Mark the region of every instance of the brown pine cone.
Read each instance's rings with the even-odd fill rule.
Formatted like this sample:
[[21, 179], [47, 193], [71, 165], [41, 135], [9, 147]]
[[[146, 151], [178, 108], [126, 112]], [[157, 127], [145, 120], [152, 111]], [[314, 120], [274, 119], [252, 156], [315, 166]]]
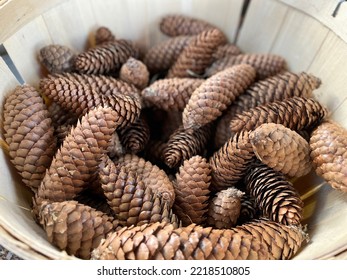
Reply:
[[46, 68], [49, 73], [55, 73], [70, 72], [74, 70], [74, 61], [76, 56], [75, 52], [70, 49], [69, 47], [61, 45], [56, 44], [52, 44], [41, 48], [38, 54], [38, 58], [41, 64]]
[[283, 57], [277, 55], [269, 54], [242, 54], [234, 56], [227, 56], [216, 61], [212, 65], [206, 69], [205, 76], [209, 77], [229, 67], [240, 64], [248, 64], [256, 69], [257, 77], [258, 80], [261, 80], [279, 73], [287, 69], [286, 62]]
[[141, 114], [140, 117], [130, 124], [126, 126], [118, 131], [119, 135], [119, 139], [122, 145], [127, 153], [132, 153], [136, 154], [143, 151], [148, 142], [150, 138], [150, 130], [147, 121]]
[[249, 141], [249, 133], [246, 131], [242, 131], [242, 132], [235, 134], [235, 136], [228, 141], [217, 151], [210, 157], [209, 162], [211, 166], [212, 170], [212, 178], [211, 189], [219, 191], [225, 189], [236, 184], [245, 174], [250, 165], [253, 161], [255, 156], [253, 151], [252, 146]]
[[110, 159], [106, 159], [102, 166], [101, 166], [99, 174], [103, 190], [109, 204], [113, 211], [116, 218], [121, 226], [140, 225], [152, 222], [171, 221], [172, 214], [167, 202], [162, 201], [161, 197], [149, 187], [146, 187], [140, 176], [135, 172], [129, 171], [123, 166], [116, 166]]
[[164, 150], [164, 160], [165, 164], [171, 168], [179, 167], [183, 162], [183, 161], [188, 159], [195, 155], [202, 154], [206, 147], [211, 135], [211, 125], [207, 125], [196, 129], [192, 128], [186, 129], [181, 126], [176, 131], [172, 133], [167, 142], [166, 148]]
[[217, 193], [215, 197], [210, 201], [208, 209], [207, 225], [220, 229], [227, 229], [231, 228], [235, 226], [240, 215], [241, 207], [241, 199], [244, 193], [234, 187], [230, 187]]
[[192, 223], [201, 224], [206, 220], [206, 213], [208, 209], [209, 189], [211, 178], [210, 174], [211, 170], [209, 165], [205, 158], [197, 155], [192, 157], [188, 160], [185, 160], [176, 175], [176, 181], [174, 185], [176, 197], [173, 207], [174, 211], [182, 222], [183, 227]]
[[217, 47], [225, 43], [227, 39], [223, 33], [218, 29], [211, 29], [202, 32], [192, 39], [182, 51], [175, 62], [169, 70], [166, 78], [172, 78], [177, 77], [181, 78], [204, 74], [205, 69], [214, 61], [212, 55]]
[[132, 57], [131, 57], [121, 66], [119, 76], [120, 80], [124, 81], [135, 86], [140, 89], [144, 88], [148, 85], [149, 81], [149, 72], [145, 64], [139, 60], [136, 59]]
[[312, 150], [310, 155], [314, 166], [315, 172], [330, 184], [334, 188], [347, 193], [347, 149], [346, 151], [347, 143], [347, 130], [335, 122], [328, 120], [317, 126], [312, 133], [309, 141], [311, 149]]
[[95, 40], [95, 45], [100, 45], [107, 42], [114, 41], [116, 40], [116, 38], [113, 33], [109, 28], [104, 26], [100, 26], [95, 32], [94, 38]]
[[34, 201], [35, 205], [34, 214], [36, 213], [43, 201], [59, 202], [74, 199], [77, 194], [88, 187], [88, 184], [96, 173], [102, 156], [106, 153], [110, 141], [115, 130], [122, 120], [122, 116], [117, 112], [109, 108], [98, 107], [88, 112], [72, 130], [70, 134], [66, 137], [61, 147], [56, 154], [40, 185]]
[[117, 159], [116, 164], [123, 166], [129, 171], [135, 172], [142, 177], [142, 180], [146, 187], [150, 188], [159, 195], [161, 196], [164, 201], [168, 201], [170, 206], [171, 207], [175, 199], [175, 195], [174, 188], [170, 180], [165, 172], [156, 166], [140, 157], [133, 154], [127, 154]]
[[218, 118], [237, 97], [244, 92], [244, 90], [255, 80], [255, 70], [251, 66], [243, 64], [244, 65], [238, 65], [227, 69], [209, 78], [196, 89], [191, 96], [183, 112], [183, 124], [185, 128], [194, 127], [198, 127], [210, 123]]
[[173, 78], [169, 79], [161, 79], [156, 81], [149, 86], [144, 89], [141, 93], [142, 98], [151, 105], [163, 110], [168, 111], [183, 111], [185, 107], [188, 102], [190, 97], [195, 90], [205, 81], [204, 79], [184, 78]]
[[261, 215], [274, 221], [280, 223], [287, 225], [300, 225], [302, 218], [304, 204], [299, 194], [293, 186], [282, 173], [278, 172], [263, 164], [257, 164], [249, 170], [245, 178], [245, 182], [247, 190], [254, 199], [261, 212]]
[[74, 61], [74, 67], [77, 72], [85, 74], [105, 74], [114, 72], [120, 69], [121, 65], [125, 63], [129, 57], [137, 57], [136, 51], [130, 42], [126, 40], [120, 39], [118, 40], [108, 41], [102, 44], [96, 46], [92, 48], [77, 55]]
[[231, 43], [226, 43], [226, 44], [219, 46], [213, 54], [212, 56], [214, 60], [218, 60], [227, 56], [239, 55], [241, 52], [240, 48], [236, 45]]
[[192, 224], [186, 227], [181, 227], [176, 229], [170, 224], [162, 222], [129, 228], [125, 227], [122, 229], [109, 235], [92, 253], [92, 259], [116, 259], [149, 260], [153, 259], [160, 260], [230, 260], [262, 259], [266, 260], [279, 259], [289, 259], [293, 257], [307, 239], [307, 235], [299, 228], [294, 226], [287, 226], [269, 221], [257, 221], [232, 229], [213, 229], [210, 227], [204, 228], [196, 224]]
[[182, 51], [189, 43], [195, 36], [178, 36], [176, 37], [170, 38], [156, 44], [149, 49], [145, 55], [144, 62], [151, 73], [156, 73], [168, 70], [175, 62]]
[[250, 132], [249, 137], [251, 143], [255, 154], [259, 160], [273, 169], [291, 177], [300, 177], [308, 174], [311, 170], [310, 147], [308, 142], [296, 132], [280, 124], [270, 123], [265, 123], [256, 128], [255, 130]]
[[230, 127], [232, 134], [233, 134], [242, 130], [252, 130], [264, 123], [274, 123], [281, 124], [295, 131], [310, 130], [319, 124], [327, 114], [327, 109], [322, 106], [319, 102], [312, 98], [294, 97], [279, 101], [277, 101], [255, 107], [249, 110], [235, 116], [230, 123]]
[[122, 145], [120, 141], [119, 136], [117, 132], [115, 132], [112, 136], [111, 140], [110, 141], [109, 146], [107, 150], [107, 155], [112, 159], [122, 156], [126, 153], [125, 149]]
[[63, 125], [63, 126], [74, 125], [77, 123], [78, 117], [73, 114], [69, 112], [64, 109], [58, 104], [56, 102], [52, 102], [47, 108], [50, 117], [52, 121], [52, 125], [56, 128]]
[[113, 224], [113, 219], [102, 212], [96, 210], [88, 206], [81, 204], [76, 201], [69, 200], [68, 201], [49, 203], [45, 203], [40, 210], [39, 215], [39, 221], [47, 235], [48, 241], [61, 250], [65, 250], [68, 254], [85, 259], [90, 259], [91, 251], [99, 246], [101, 240], [106, 238], [107, 234], [111, 232], [115, 228]]
[[237, 224], [240, 225], [244, 224], [244, 223], [252, 221], [254, 219], [259, 218], [258, 215], [258, 208], [256, 204], [255, 200], [253, 197], [246, 193], [244, 193], [244, 194], [241, 198], [241, 206], [240, 213], [239, 217], [237, 221]]
[[71, 130], [73, 127], [74, 126], [69, 124], [67, 125], [63, 124], [59, 126], [57, 126], [54, 130], [54, 135], [56, 139], [56, 144], [58, 148], [60, 147], [66, 137], [71, 131]]
[[173, 14], [171, 15], [167, 15], [162, 18], [159, 24], [160, 30], [165, 34], [172, 37], [183, 35], [195, 35], [199, 34], [204, 31], [211, 29], [216, 29], [213, 25], [203, 20], [183, 15], [179, 14]]
[[266, 78], [268, 79], [258, 81], [252, 85], [241, 95], [234, 102], [226, 111], [219, 121], [216, 127], [215, 140], [216, 147], [220, 147], [230, 138], [231, 134], [229, 128], [230, 121], [234, 118], [234, 116], [250, 109], [254, 107], [279, 100], [283, 100], [294, 96], [305, 97], [311, 97], [312, 91], [320, 86], [321, 80], [314, 76], [303, 72], [297, 74], [289, 72], [286, 72]]
[[9, 153], [11, 161], [21, 176], [23, 183], [35, 192], [39, 186], [41, 181], [45, 175], [46, 170], [50, 165], [56, 150], [56, 144], [54, 136], [54, 129], [46, 107], [40, 94], [31, 86], [26, 84], [21, 86], [17, 86], [13, 91], [6, 99], [4, 104], [3, 121], [4, 137], [9, 149]]
[[111, 107], [122, 115], [124, 120], [123, 127], [128, 123], [132, 123], [139, 116], [141, 106], [138, 91], [135, 87], [118, 80], [101, 76], [93, 76], [73, 74], [57, 75], [40, 80], [40, 88], [44, 94], [60, 105], [61, 107], [78, 116], [81, 116], [90, 110], [99, 106], [106, 106]]

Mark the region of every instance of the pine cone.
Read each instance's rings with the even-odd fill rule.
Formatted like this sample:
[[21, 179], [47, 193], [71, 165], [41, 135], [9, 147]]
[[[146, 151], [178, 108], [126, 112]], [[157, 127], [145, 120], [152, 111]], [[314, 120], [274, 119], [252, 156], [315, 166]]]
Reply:
[[194, 127], [198, 127], [210, 123], [218, 118], [227, 108], [253, 81], [255, 77], [255, 71], [250, 65], [239, 65], [227, 69], [209, 78], [196, 89], [191, 96], [183, 112], [183, 124], [185, 128]]
[[66, 110], [78, 116], [82, 116], [88, 111], [99, 106], [106, 106], [111, 107], [122, 115], [124, 120], [123, 127], [128, 123], [132, 123], [139, 116], [141, 107], [139, 98], [138, 91], [135, 87], [131, 86], [124, 82], [115, 79], [99, 76], [92, 76], [73, 74], [66, 74], [64, 75], [58, 75], [47, 78], [40, 81], [40, 88], [43, 93]]
[[212, 56], [214, 60], [218, 60], [223, 58], [227, 56], [232, 56], [241, 54], [241, 50], [240, 49], [237, 45], [230, 43], [226, 43], [226, 44], [219, 46], [213, 54]]
[[311, 170], [310, 147], [307, 141], [296, 132], [280, 124], [269, 123], [265, 123], [256, 128], [254, 131], [250, 132], [249, 138], [255, 154], [259, 160], [273, 169], [289, 176], [290, 177], [300, 177], [308, 174]]
[[172, 214], [169, 207], [168, 203], [161, 200], [160, 195], [154, 192], [150, 187], [146, 187], [140, 175], [139, 177], [136, 172], [128, 171], [126, 167], [116, 166], [109, 158], [101, 167], [99, 174], [103, 190], [108, 202], [121, 226], [125, 226], [136, 225], [140, 225], [152, 222], [171, 221]]
[[153, 259], [160, 260], [223, 260], [270, 259], [289, 259], [293, 257], [301, 247], [307, 237], [300, 228], [292, 226], [288, 227], [280, 224], [269, 221], [257, 221], [232, 229], [219, 230], [221, 229], [204, 228], [198, 225], [192, 224], [186, 227], [181, 227], [176, 229], [170, 224], [162, 222], [129, 228], [124, 228], [109, 235], [92, 253], [92, 259], [117, 259], [148, 260]]
[[168, 70], [175, 62], [182, 51], [189, 43], [195, 36], [179, 36], [177, 37], [170, 38], [156, 44], [149, 49], [146, 54], [144, 58], [144, 62], [151, 73], [156, 73]]
[[120, 69], [121, 65], [125, 63], [129, 57], [137, 57], [136, 51], [132, 45], [129, 41], [120, 39], [121, 40], [108, 41], [102, 44], [83, 52], [76, 56], [74, 63], [74, 67], [77, 72], [85, 74], [105, 74], [114, 72]]
[[119, 136], [117, 132], [115, 132], [112, 136], [111, 141], [110, 139], [109, 147], [107, 151], [107, 155], [112, 159], [122, 156], [126, 153], [125, 149], [122, 145], [120, 141]]
[[119, 130], [119, 137], [121, 144], [125, 149], [127, 153], [132, 153], [136, 154], [143, 151], [149, 140], [150, 136], [150, 131], [149, 127], [145, 118], [142, 115], [132, 123], [123, 128]]
[[258, 218], [258, 207], [257, 207], [255, 199], [251, 196], [246, 193], [244, 193], [244, 194], [241, 198], [241, 206], [240, 213], [239, 217], [237, 221], [237, 224], [240, 225], [244, 224], [244, 223], [252, 221], [254, 219]]
[[130, 57], [121, 67], [119, 75], [119, 77], [121, 80], [133, 85], [140, 89], [144, 88], [148, 85], [149, 81], [149, 72], [145, 64], [142, 62], [132, 57]]
[[57, 126], [54, 130], [54, 135], [56, 139], [57, 147], [59, 148], [68, 134], [70, 133], [72, 128], [73, 128], [73, 125], [67, 125], [63, 124], [59, 126]]
[[269, 54], [241, 54], [234, 56], [227, 56], [220, 59], [214, 62], [211, 66], [206, 69], [205, 75], [208, 77], [212, 76], [221, 71], [229, 67], [240, 64], [248, 64], [256, 69], [257, 77], [258, 80], [261, 80], [279, 73], [286, 70], [286, 62], [283, 57], [277, 55]]
[[141, 92], [142, 98], [151, 105], [163, 110], [168, 111], [183, 111], [185, 107], [188, 102], [191, 95], [205, 80], [201, 79], [187, 78], [173, 78], [171, 79], [161, 79], [156, 81]]
[[190, 41], [188, 45], [184, 48], [178, 57], [176, 61], [168, 71], [167, 78], [181, 77], [179, 78], [189, 77], [197, 75], [203, 74], [206, 68], [212, 63], [213, 59], [212, 55], [216, 48], [226, 42], [226, 38], [224, 34], [218, 29], [210, 29], [202, 32]]
[[330, 120], [324, 122], [316, 127], [312, 133], [310, 138], [311, 156], [316, 173], [323, 178], [334, 188], [347, 193], [347, 154], [346, 150], [347, 144], [347, 133], [346, 129]]
[[230, 127], [232, 134], [243, 130], [252, 130], [264, 123], [274, 123], [281, 124], [295, 131], [309, 130], [318, 125], [327, 114], [327, 109], [322, 106], [319, 102], [312, 98], [294, 97], [285, 100], [272, 102], [265, 105], [260, 105], [256, 107], [235, 116], [235, 117], [230, 123]]
[[227, 142], [217, 151], [210, 157], [209, 162], [211, 166], [212, 170], [212, 181], [211, 185], [212, 189], [219, 191], [227, 188], [236, 184], [245, 174], [250, 165], [254, 159], [254, 153], [251, 145], [249, 141], [249, 134], [246, 130], [237, 134]]
[[165, 172], [149, 162], [133, 154], [127, 154], [117, 159], [116, 164], [123, 166], [129, 171], [135, 172], [142, 177], [142, 180], [146, 187], [150, 188], [159, 195], [161, 196], [164, 201], [168, 201], [170, 206], [171, 207], [175, 199], [175, 195], [174, 188], [170, 180]]
[[56, 128], [60, 126], [76, 125], [78, 118], [73, 114], [65, 110], [58, 104], [54, 102], [53, 101], [47, 109], [50, 117], [52, 121], [52, 125]]
[[69, 47], [55, 44], [51, 44], [41, 48], [39, 51], [38, 58], [41, 64], [46, 68], [49, 73], [55, 73], [70, 72], [74, 70], [74, 61], [76, 54]]
[[115, 36], [109, 28], [104, 26], [100, 26], [95, 32], [95, 45], [100, 45], [107, 42], [114, 41], [116, 40]]
[[159, 25], [161, 32], [171, 37], [183, 35], [195, 35], [199, 34], [204, 31], [211, 29], [216, 29], [213, 25], [203, 20], [183, 15], [177, 14], [173, 14], [171, 15], [167, 15], [162, 18]]
[[74, 199], [76, 195], [86, 188], [88, 183], [93, 177], [98, 169], [99, 163], [103, 154], [105, 154], [108, 148], [110, 140], [115, 130], [122, 120], [122, 116], [117, 112], [109, 108], [98, 107], [86, 114], [76, 126], [72, 129], [70, 134], [66, 137], [61, 147], [57, 152], [39, 187], [38, 191], [35, 198], [35, 205], [34, 214], [36, 214], [36, 210], [39, 209], [43, 201], [59, 202]]
[[215, 228], [221, 229], [225, 228], [226, 229], [231, 228], [235, 226], [239, 217], [241, 209], [241, 199], [244, 193], [233, 187], [221, 191], [217, 193], [215, 197], [210, 201], [208, 209], [207, 225], [211, 226]]
[[231, 135], [229, 127], [230, 121], [237, 115], [254, 107], [279, 100], [290, 98], [295, 96], [304, 97], [310, 97], [313, 90], [319, 87], [321, 82], [317, 77], [303, 72], [297, 74], [289, 72], [285, 72], [257, 82], [252, 85], [241, 95], [234, 102], [226, 111], [219, 121], [216, 128], [216, 134], [215, 143], [216, 147], [220, 147], [229, 139]]
[[210, 175], [211, 171], [210, 167], [206, 159], [200, 156], [192, 156], [189, 160], [185, 160], [176, 175], [176, 183], [174, 184], [176, 197], [173, 207], [174, 211], [182, 222], [183, 227], [192, 223], [203, 224], [206, 218], [206, 213], [208, 209], [209, 187], [211, 179]]
[[40, 210], [39, 217], [40, 223], [46, 232], [48, 240], [50, 242], [61, 250], [65, 250], [68, 254], [85, 259], [90, 259], [91, 251], [99, 245], [102, 239], [105, 239], [107, 234], [114, 230], [113, 219], [105, 214], [90, 207], [71, 200], [68, 201], [49, 203], [44, 204]]
[[258, 164], [251, 168], [245, 178], [245, 182], [247, 190], [255, 199], [257, 205], [261, 211], [261, 215], [274, 221], [280, 223], [287, 225], [299, 225], [302, 219], [303, 207], [303, 202], [298, 193], [291, 183], [286, 178], [282, 173], [278, 172], [267, 166], [262, 164]]
[[4, 138], [9, 147], [9, 153], [11, 161], [21, 176], [24, 183], [35, 192], [39, 186], [41, 181], [45, 175], [46, 170], [50, 165], [56, 149], [55, 139], [53, 135], [54, 131], [49, 114], [41, 96], [31, 85], [23, 85], [17, 86], [11, 94], [5, 100], [3, 115]]
[[183, 161], [188, 159], [195, 155], [198, 155], [202, 153], [206, 147], [208, 142], [211, 135], [211, 125], [207, 125], [197, 129], [193, 128], [185, 129], [181, 126], [171, 135], [167, 143], [166, 147], [164, 151], [164, 158], [165, 164], [171, 168], [177, 167], [181, 165]]

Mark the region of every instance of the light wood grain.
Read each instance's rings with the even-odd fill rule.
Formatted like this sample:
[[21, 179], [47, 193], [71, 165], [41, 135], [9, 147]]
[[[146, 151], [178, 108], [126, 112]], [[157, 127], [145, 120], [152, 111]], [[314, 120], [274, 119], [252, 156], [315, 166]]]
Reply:
[[42, 69], [37, 59], [37, 55], [40, 48], [47, 45], [52, 43], [51, 38], [45, 23], [41, 15], [23, 27], [5, 41], [4, 45], [14, 64], [17, 69], [24, 80], [26, 82], [35, 86], [40, 76], [41, 70]]

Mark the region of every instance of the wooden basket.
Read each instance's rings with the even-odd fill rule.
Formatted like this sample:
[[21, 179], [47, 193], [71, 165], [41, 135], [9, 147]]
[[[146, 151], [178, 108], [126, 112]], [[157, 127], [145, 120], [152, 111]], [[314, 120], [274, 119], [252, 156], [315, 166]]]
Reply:
[[[36, 56], [38, 49], [50, 43], [67, 45], [81, 52], [85, 47], [88, 34], [100, 25], [108, 26], [120, 38], [132, 39], [147, 47], [166, 38], [159, 32], [158, 25], [160, 17], [169, 13], [181, 13], [207, 20], [224, 30], [230, 41], [234, 41], [243, 4], [242, 0], [105, 0], [61, 0], [0, 0], [0, 42], [4, 47], [8, 55], [0, 59], [0, 90], [1, 108], [5, 97], [19, 83], [26, 82], [36, 86], [40, 77], [40, 68]], [[259, 1], [253, 0], [249, 6], [236, 42], [244, 52], [271, 53], [282, 55], [288, 61], [289, 69], [295, 72], [304, 71], [312, 73], [322, 79], [323, 84], [315, 93], [316, 98], [330, 110], [332, 117], [347, 129], [347, 2], [342, 4], [336, 16], [332, 15], [339, 1], [313, 0], [273, 0]], [[307, 224], [311, 240], [295, 258], [300, 259], [347, 259], [347, 195], [333, 189], [312, 173], [296, 181], [295, 184], [305, 202], [305, 218], [303, 223]], [[74, 259], [53, 247], [46, 239], [44, 231], [34, 222], [30, 213], [31, 193], [24, 188], [19, 177], [6, 156], [5, 152], [0, 150], [0, 244], [24, 259]], [[14, 66], [8, 67], [10, 60]]]

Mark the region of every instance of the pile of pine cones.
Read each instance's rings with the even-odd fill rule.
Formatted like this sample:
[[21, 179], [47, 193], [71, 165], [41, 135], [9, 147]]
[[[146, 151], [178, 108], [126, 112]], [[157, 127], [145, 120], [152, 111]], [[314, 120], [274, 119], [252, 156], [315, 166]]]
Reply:
[[23, 179], [23, 183], [33, 191], [33, 217], [45, 231], [50, 242], [71, 255], [86, 259], [286, 259], [293, 257], [307, 240], [307, 234], [302, 230], [303, 202], [289, 179], [306, 175], [313, 169], [336, 189], [347, 191], [346, 150], [347, 132], [327, 118], [327, 110], [313, 97], [312, 92], [320, 86], [320, 79], [307, 73], [292, 73], [287, 70], [284, 58], [269, 54], [245, 54], [235, 45], [230, 43], [220, 29], [206, 22], [180, 15], [169, 15], [161, 19], [160, 30], [168, 36], [166, 40], [143, 52], [134, 42], [118, 38], [105, 26], [97, 30], [88, 50], [78, 53], [64, 46], [50, 45], [40, 49], [39, 60], [48, 73], [40, 81], [38, 89], [28, 84], [17, 87], [7, 98], [4, 105], [4, 135], [11, 161]]

